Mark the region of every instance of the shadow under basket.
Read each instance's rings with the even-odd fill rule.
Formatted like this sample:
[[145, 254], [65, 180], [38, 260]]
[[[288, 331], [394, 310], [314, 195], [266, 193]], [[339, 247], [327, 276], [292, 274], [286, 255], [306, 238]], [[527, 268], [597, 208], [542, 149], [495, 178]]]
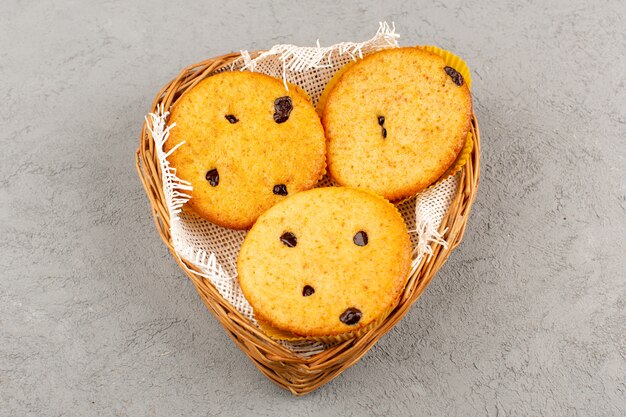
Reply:
[[[366, 333], [328, 348], [322, 352], [309, 357], [303, 357], [288, 349], [266, 335], [222, 297], [210, 281], [197, 274], [199, 270], [191, 263], [179, 258], [175, 253], [170, 232], [170, 218], [163, 190], [162, 177], [156, 149], [147, 127], [144, 123], [136, 156], [137, 171], [150, 201], [157, 230], [176, 260], [196, 287], [197, 291], [207, 308], [220, 322], [235, 343], [269, 379], [296, 395], [304, 395], [309, 393], [338, 376], [357, 361], [386, 333], [400, 321], [424, 290], [455, 248], [461, 243], [470, 211], [477, 193], [479, 178], [480, 146], [480, 133], [476, 118], [472, 116], [471, 132], [474, 144], [471, 156], [461, 170], [459, 189], [441, 225], [439, 230], [449, 245], [447, 249], [440, 245], [432, 244], [433, 256], [424, 256], [416, 270], [409, 278], [397, 306], [386, 319]], [[177, 77], [162, 88], [149, 111], [156, 114], [158, 105], [168, 110], [183, 93], [211, 74], [230, 65], [233, 61], [240, 57], [240, 53], [231, 53], [186, 67]], [[258, 56], [262, 51], [251, 53], [252, 57]]]

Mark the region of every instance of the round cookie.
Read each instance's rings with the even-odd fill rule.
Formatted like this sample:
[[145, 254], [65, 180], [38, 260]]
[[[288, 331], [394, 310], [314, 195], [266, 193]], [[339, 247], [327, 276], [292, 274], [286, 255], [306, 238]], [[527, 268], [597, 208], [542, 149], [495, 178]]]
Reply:
[[386, 200], [368, 191], [344, 187], [326, 187], [300, 193], [276, 205], [261, 215], [246, 237], [240, 252], [237, 265], [239, 283], [257, 318], [275, 328], [298, 336], [309, 337], [333, 336], [356, 331], [381, 318], [395, 306], [407, 279], [411, 263], [411, 244], [406, 225], [396, 208]]
[[325, 172], [325, 138], [319, 118], [311, 102], [295, 88], [286, 90], [282, 81], [260, 73], [236, 71], [219, 73], [207, 78], [185, 93], [172, 108], [169, 123], [176, 123], [165, 145], [166, 152], [185, 142], [167, 158], [178, 177], [191, 183], [193, 188], [189, 205], [196, 213], [212, 222], [222, 226], [237, 229], [248, 229], [261, 213], [288, 196], [313, 187]]
[[329, 92], [323, 111], [322, 119], [327, 139], [327, 161], [329, 173], [338, 184], [371, 190], [393, 201], [416, 194], [437, 180], [455, 160], [464, 145], [470, 128], [472, 109], [470, 92], [461, 75], [454, 69], [446, 66], [442, 57], [416, 47], [383, 50], [368, 56], [347, 69]]

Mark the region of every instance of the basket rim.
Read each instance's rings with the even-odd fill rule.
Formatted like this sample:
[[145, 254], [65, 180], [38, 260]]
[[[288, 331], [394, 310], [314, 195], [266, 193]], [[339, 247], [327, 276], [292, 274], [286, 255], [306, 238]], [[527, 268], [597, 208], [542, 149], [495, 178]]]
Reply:
[[[136, 169], [150, 203], [154, 222], [160, 236], [181, 268], [193, 283], [207, 309], [215, 316], [235, 343], [270, 380], [297, 395], [304, 395], [335, 378], [358, 360], [385, 334], [400, 321], [423, 292], [437, 272], [463, 239], [469, 214], [476, 197], [480, 175], [480, 132], [476, 116], [472, 113], [471, 130], [474, 143], [474, 147], [466, 165], [461, 170], [459, 188], [438, 230], [449, 243], [447, 250], [440, 245], [432, 245], [433, 255], [423, 257], [420, 263], [408, 279], [397, 306], [378, 326], [355, 338], [347, 340], [309, 357], [304, 357], [288, 349], [266, 335], [222, 297], [210, 281], [199, 275], [200, 271], [192, 264], [179, 257], [174, 249], [170, 233], [170, 220], [162, 185], [162, 177], [154, 142], [150, 137], [145, 119], [142, 127], [139, 144], [135, 157]], [[163, 86], [157, 94], [148, 113], [155, 112], [160, 104], [167, 110], [186, 91], [214, 72], [226, 67], [241, 57], [240, 53], [233, 52], [187, 66], [172, 80]], [[250, 52], [252, 59], [266, 50]]]

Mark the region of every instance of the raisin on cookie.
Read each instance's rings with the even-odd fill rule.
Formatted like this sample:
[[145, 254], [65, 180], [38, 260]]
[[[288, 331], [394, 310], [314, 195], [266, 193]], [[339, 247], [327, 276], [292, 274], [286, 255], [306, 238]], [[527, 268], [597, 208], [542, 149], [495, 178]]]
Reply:
[[218, 225], [236, 229], [248, 229], [261, 213], [288, 196], [313, 187], [325, 173], [325, 138], [319, 118], [309, 100], [295, 88], [286, 90], [282, 81], [260, 73], [235, 71], [219, 73], [205, 79], [184, 94], [174, 105], [168, 123], [176, 123], [165, 146], [166, 153], [184, 141], [168, 158], [178, 177], [191, 183], [193, 188], [189, 205], [197, 214]]
[[385, 199], [368, 191], [344, 187], [328, 187], [302, 192], [279, 203], [261, 215], [246, 237], [240, 252], [237, 265], [239, 282], [245, 296], [252, 306], [258, 319], [274, 328], [302, 337], [319, 337], [346, 334], [360, 329], [382, 318], [396, 305], [409, 273], [411, 262], [411, 244], [406, 225], [396, 208]]
[[445, 64], [442, 57], [416, 47], [383, 50], [370, 55], [346, 69], [327, 94], [322, 120], [327, 138], [327, 160], [329, 173], [338, 184], [368, 189], [394, 201], [416, 194], [437, 180], [455, 160], [464, 145], [470, 128], [472, 109], [470, 92], [460, 73]]

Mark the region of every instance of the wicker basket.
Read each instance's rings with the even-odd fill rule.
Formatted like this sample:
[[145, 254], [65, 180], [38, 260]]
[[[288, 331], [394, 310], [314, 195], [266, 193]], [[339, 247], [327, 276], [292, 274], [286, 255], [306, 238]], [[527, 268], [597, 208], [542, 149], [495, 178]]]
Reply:
[[[463, 168], [458, 192], [441, 224], [440, 233], [447, 229], [444, 237], [450, 245], [448, 249], [435, 244], [432, 257], [425, 256], [416, 270], [410, 277], [397, 307], [379, 326], [358, 337], [331, 347], [309, 358], [305, 358], [284, 347], [264, 334], [220, 295], [210, 281], [195, 273], [200, 271], [192, 264], [182, 260], [175, 254], [170, 233], [170, 220], [162, 185], [162, 179], [155, 145], [144, 123], [136, 156], [137, 170], [152, 206], [152, 211], [157, 230], [177, 261], [194, 284], [204, 304], [221, 323], [238, 346], [269, 379], [296, 395], [307, 394], [336, 377], [356, 362], [388, 331], [406, 314], [409, 308], [418, 298], [450, 254], [461, 242], [470, 211], [478, 189], [480, 152], [480, 136], [477, 120], [473, 117], [471, 130], [473, 134], [474, 146], [471, 157]], [[187, 90], [212, 73], [230, 64], [239, 57], [237, 52], [204, 61], [186, 68], [173, 80], [163, 87], [149, 110], [156, 113], [157, 107], [162, 104], [166, 110]], [[259, 52], [251, 53], [252, 57], [258, 56]]]

